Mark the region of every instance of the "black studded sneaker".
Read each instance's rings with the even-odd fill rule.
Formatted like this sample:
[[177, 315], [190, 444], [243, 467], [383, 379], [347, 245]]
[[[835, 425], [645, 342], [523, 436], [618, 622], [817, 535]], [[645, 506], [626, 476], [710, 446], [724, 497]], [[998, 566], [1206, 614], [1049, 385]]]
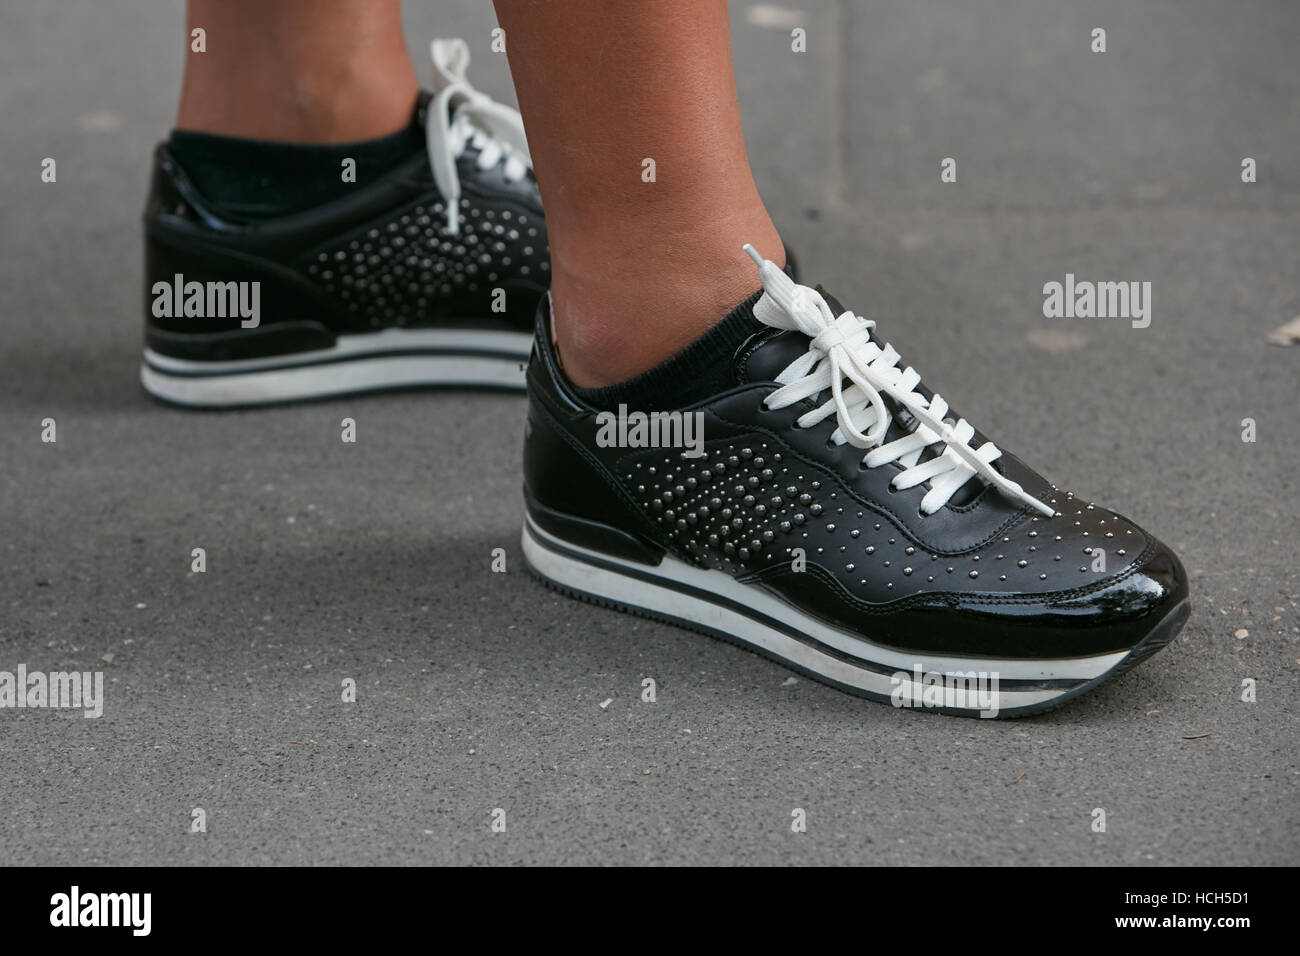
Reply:
[[376, 179], [355, 183], [343, 197], [290, 215], [250, 219], [230, 215], [202, 196], [164, 144], [158, 148], [145, 217], [145, 346], [141, 377], [146, 390], [162, 400], [189, 406], [254, 405], [381, 389], [428, 386], [480, 386], [522, 390], [534, 312], [549, 282], [549, 256], [542, 208], [518, 113], [472, 88], [464, 78], [469, 52], [462, 41], [433, 41], [433, 57], [442, 83], [434, 94], [421, 95], [417, 120], [427, 131], [427, 147]]
[[963, 420], [873, 333], [874, 323], [845, 310], [827, 294], [801, 285], [745, 247], [760, 265], [762, 290], [723, 322], [734, 327], [743, 318], [733, 358], [711, 383], [680, 382], [682, 401], [651, 408], [602, 408], [564, 378], [549, 335], [549, 305], [542, 302], [528, 375], [529, 406], [524, 451], [526, 512], [522, 543], [530, 568], [564, 592], [602, 604], [674, 622], [741, 644], [844, 690], [895, 704], [963, 715], [1026, 715], [1055, 707], [1136, 664], [1171, 641], [1190, 614], [1186, 574], [1172, 551], [1124, 517], [1058, 489]]

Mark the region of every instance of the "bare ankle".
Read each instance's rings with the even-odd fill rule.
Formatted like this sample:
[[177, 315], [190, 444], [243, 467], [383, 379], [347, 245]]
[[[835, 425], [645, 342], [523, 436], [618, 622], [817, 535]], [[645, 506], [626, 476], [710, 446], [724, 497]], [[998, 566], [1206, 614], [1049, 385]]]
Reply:
[[273, 141], [329, 144], [368, 140], [394, 133], [411, 121], [420, 85], [402, 37], [399, 5], [368, 0], [334, 0], [327, 17], [308, 0], [280, 0], [272, 5], [253, 0], [190, 0], [190, 25], [206, 29], [206, 49], [188, 51], [177, 121], [178, 129]]
[[757, 273], [741, 246], [750, 240], [778, 265], [784, 265], [784, 248], [769, 222], [769, 236], [740, 236], [729, 250], [722, 241], [691, 250], [682, 245], [654, 250], [653, 256], [641, 249], [631, 262], [610, 253], [603, 269], [572, 269], [553, 254], [552, 301], [558, 352], [567, 378], [581, 388], [601, 387], [625, 381], [655, 366], [684, 349], [759, 288]]
[[410, 123], [420, 90], [413, 71], [408, 77], [400, 74], [383, 84], [368, 83], [333, 89], [333, 82], [317, 82], [300, 74], [272, 92], [263, 87], [251, 91], [238, 84], [215, 85], [204, 78], [191, 82], [187, 76], [176, 124], [179, 129], [274, 141], [327, 144], [357, 142], [393, 134]]

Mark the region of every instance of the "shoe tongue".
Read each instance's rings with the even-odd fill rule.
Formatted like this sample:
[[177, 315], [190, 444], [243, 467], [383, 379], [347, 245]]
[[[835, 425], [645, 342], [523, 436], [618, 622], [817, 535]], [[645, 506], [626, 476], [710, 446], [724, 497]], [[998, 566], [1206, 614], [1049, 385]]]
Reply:
[[[758, 332], [744, 343], [737, 354], [735, 363], [739, 380], [743, 382], [760, 381], [772, 381], [788, 366], [808, 351], [810, 339], [799, 330], [782, 330], [763, 325]], [[815, 288], [837, 317], [846, 311], [845, 307], [819, 284]], [[829, 390], [824, 397], [818, 397], [818, 405], [829, 397]]]
[[432, 93], [427, 90], [421, 89], [417, 98], [414, 122], [423, 129], [428, 120], [429, 109], [434, 97]]
[[[423, 132], [429, 120], [429, 113], [436, 95], [426, 90], [421, 90], [417, 99], [415, 115], [415, 121]], [[447, 121], [449, 125], [456, 121], [455, 110], [458, 103], [453, 100], [446, 104]], [[476, 130], [482, 129], [470, 120], [470, 125]]]
[[820, 295], [830, 308], [833, 314], [837, 317], [844, 313], [847, 309], [832, 295], [828, 292], [819, 284], [814, 290]]
[[[808, 351], [810, 339], [803, 332], [766, 327], [745, 342], [738, 351], [735, 362], [737, 377], [742, 382], [774, 381], [784, 369]], [[891, 417], [883, 442], [888, 443], [910, 434], [918, 424], [915, 416], [890, 395], [881, 393]], [[949, 500], [950, 505], [960, 506], [970, 502], [983, 488], [983, 481], [967, 481]], [[819, 285], [815, 288], [837, 317], [847, 311], [839, 301]], [[802, 403], [809, 409], [820, 406], [831, 398], [831, 390], [827, 389]], [[935, 443], [923, 451], [919, 461], [924, 462], [942, 453], [943, 445]], [[915, 390], [928, 399], [934, 394], [921, 383]], [[872, 329], [871, 338], [880, 348], [885, 346]]]
[[[738, 379], [742, 382], [775, 380], [778, 374], [802, 355], [808, 351], [809, 337], [796, 330], [781, 330], [768, 326], [762, 326], [758, 332], [744, 343], [737, 354], [735, 363]], [[815, 290], [822, 296], [837, 316], [847, 310], [818, 284]]]

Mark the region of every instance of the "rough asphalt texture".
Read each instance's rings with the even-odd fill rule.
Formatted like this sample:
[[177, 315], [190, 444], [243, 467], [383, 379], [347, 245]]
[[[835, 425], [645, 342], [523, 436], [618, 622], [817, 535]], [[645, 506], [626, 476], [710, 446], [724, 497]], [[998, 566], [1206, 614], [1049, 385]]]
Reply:
[[[1193, 579], [1195, 614], [1175, 645], [1088, 698], [1045, 718], [991, 723], [906, 713], [839, 694], [726, 644], [559, 597], [526, 575], [519, 551], [521, 398], [485, 394], [405, 393], [248, 413], [188, 414], [155, 405], [138, 387], [140, 219], [149, 150], [173, 119], [185, 36], [180, 2], [66, 0], [0, 7], [0, 311], [0, 670], [104, 670], [108, 704], [99, 721], [52, 710], [0, 710], [0, 862], [45, 864], [806, 863], [1276, 864], [1296, 861], [1300, 816], [1297, 488], [1300, 351], [1266, 344], [1267, 333], [1300, 313], [1300, 177], [1300, 8], [1287, 0], [808, 2], [795, 15], [733, 3], [733, 37], [748, 139], [760, 187], [807, 275], [882, 324], [884, 334], [966, 415], [1057, 481], [1133, 517], [1178, 549]], [[463, 34], [473, 45], [473, 80], [512, 102], [507, 62], [487, 49], [494, 17], [488, 4], [408, 2], [410, 44], [426, 76], [428, 38]], [[1082, 279], [1151, 281], [1154, 320], [1044, 319], [1041, 286], [1070, 272]], [[808, 52], [790, 52], [791, 25], [807, 29]], [[357, 419], [358, 443], [340, 442], [341, 418]], [[190, 573], [190, 550], [206, 548], [208, 572]], [[1258, 183], [1241, 182], [1242, 157], [1258, 160]], [[1107, 28], [1107, 53], [1089, 52], [1095, 26]], [[39, 180], [45, 156], [57, 158], [57, 184]], [[957, 183], [939, 182], [944, 157], [957, 159]], [[206, 810], [207, 833], [189, 833], [193, 808]], [[1241, 702], [1243, 678], [1257, 679], [1257, 703]], [[507, 550], [508, 573], [489, 571], [496, 547]], [[45, 417], [57, 420], [57, 444], [40, 441]], [[356, 679], [358, 702], [341, 702], [343, 679]], [[1242, 418], [1256, 420], [1258, 442], [1242, 442]], [[493, 808], [506, 810], [506, 833], [490, 832]], [[793, 809], [807, 811], [807, 833], [791, 832]], [[1107, 833], [1092, 832], [1093, 808], [1106, 810]], [[657, 681], [657, 702], [640, 700], [645, 677]]]

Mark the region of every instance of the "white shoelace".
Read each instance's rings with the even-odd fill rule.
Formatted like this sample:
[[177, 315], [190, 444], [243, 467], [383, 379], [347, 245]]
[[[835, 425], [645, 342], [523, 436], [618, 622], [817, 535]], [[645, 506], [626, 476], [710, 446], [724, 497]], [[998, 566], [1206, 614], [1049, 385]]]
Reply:
[[[775, 380], [782, 386], [767, 396], [764, 404], [771, 409], [782, 408], [830, 389], [831, 399], [797, 419], [798, 428], [812, 427], [834, 412], [838, 423], [830, 438], [835, 443], [870, 449], [861, 462], [870, 469], [895, 461], [905, 467], [890, 483], [899, 491], [929, 481], [929, 489], [921, 500], [921, 511], [929, 516], [944, 506], [969, 479], [977, 475], [1012, 500], [1021, 502], [1050, 517], [1055, 511], [990, 466], [1002, 453], [991, 441], [972, 449], [973, 427], [963, 419], [955, 423], [945, 417], [949, 406], [938, 393], [928, 400], [915, 390], [922, 378], [913, 368], [899, 369], [900, 355], [888, 343], [883, 349], [869, 338], [875, 323], [847, 311], [836, 317], [823, 297], [812, 288], [795, 283], [786, 273], [747, 244], [743, 247], [759, 267], [764, 293], [753, 310], [760, 322], [779, 329], [800, 331], [811, 339], [809, 350], [784, 369]], [[882, 444], [892, 417], [881, 393], [891, 396], [919, 421], [910, 435]], [[925, 462], [917, 463], [925, 448], [943, 442], [945, 451]], [[852, 384], [843, 389], [844, 377]]]
[[522, 119], [517, 111], [476, 90], [465, 78], [471, 55], [464, 39], [433, 39], [431, 54], [435, 70], [442, 81], [429, 108], [426, 124], [428, 153], [434, 180], [446, 203], [447, 227], [452, 234], [459, 234], [461, 186], [455, 161], [471, 145], [480, 151], [475, 165], [485, 171], [504, 161], [503, 176], [509, 183], [521, 179], [531, 165]]

